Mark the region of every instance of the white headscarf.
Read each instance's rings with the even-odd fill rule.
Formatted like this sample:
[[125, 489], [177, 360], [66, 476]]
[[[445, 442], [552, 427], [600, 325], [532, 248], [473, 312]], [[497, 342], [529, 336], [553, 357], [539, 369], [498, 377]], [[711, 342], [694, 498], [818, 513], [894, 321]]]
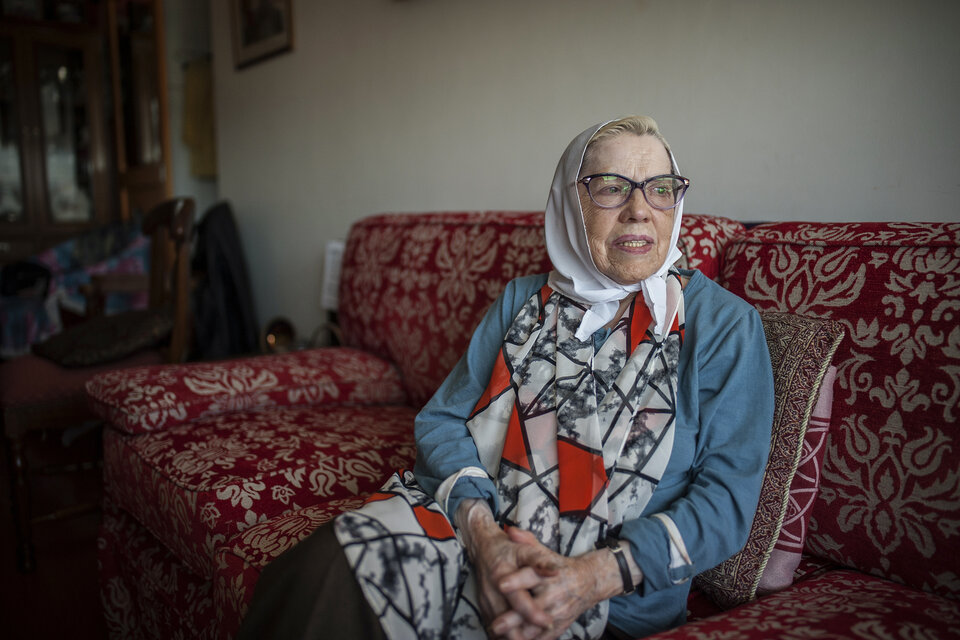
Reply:
[[[664, 262], [652, 276], [635, 284], [622, 285], [601, 273], [596, 267], [589, 246], [576, 183], [580, 172], [586, 147], [598, 130], [608, 122], [604, 122], [589, 128], [577, 136], [567, 147], [558, 164], [546, 206], [545, 225], [546, 247], [554, 269], [549, 275], [548, 283], [551, 288], [572, 299], [590, 306], [575, 334], [579, 340], [585, 341], [597, 330], [607, 324], [615, 317], [621, 300], [630, 293], [641, 291], [655, 321], [655, 331], [661, 336], [664, 329], [666, 312], [666, 274], [675, 261], [682, 255], [677, 246], [682, 215], [682, 202], [676, 207], [668, 254]], [[671, 152], [672, 171], [680, 172]]]

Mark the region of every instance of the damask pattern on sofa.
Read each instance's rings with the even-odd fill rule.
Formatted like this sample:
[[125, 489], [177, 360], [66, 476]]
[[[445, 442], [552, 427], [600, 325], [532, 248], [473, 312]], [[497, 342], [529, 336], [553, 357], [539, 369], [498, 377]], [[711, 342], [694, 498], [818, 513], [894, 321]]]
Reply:
[[[547, 270], [540, 212], [378, 215], [353, 224], [344, 256], [340, 317], [347, 346], [275, 357], [138, 370], [98, 378], [90, 387], [96, 409], [112, 424], [105, 434], [106, 507], [100, 542], [101, 582], [111, 635], [126, 638], [134, 627], [146, 637], [231, 637], [240, 623], [263, 565], [341, 511], [355, 506], [393, 471], [413, 463], [412, 417], [460, 356], [483, 312], [511, 277]], [[956, 419], [960, 370], [960, 225], [775, 224], [745, 232], [741, 224], [707, 216], [684, 216], [682, 266], [701, 269], [762, 309], [831, 318], [843, 324], [847, 335], [834, 360], [839, 369], [823, 474], [806, 551], [792, 587], [682, 629], [704, 637], [766, 637], [811, 632], [793, 623], [807, 607], [822, 608], [820, 622], [836, 637], [869, 637], [869, 630], [907, 637], [927, 637], [960, 614], [957, 598], [957, 515], [960, 511], [960, 463]], [[887, 580], [837, 569], [838, 563], [884, 576]]]
[[131, 517], [109, 501], [105, 501], [98, 543], [101, 552], [98, 556], [101, 578], [101, 594], [105, 619], [110, 638], [120, 639], [145, 638], [167, 639], [178, 638], [197, 638], [212, 639], [217, 637], [218, 623], [214, 607], [213, 584], [208, 580], [201, 579], [179, 562], [173, 552], [156, 542], [152, 535]]
[[197, 574], [211, 579], [214, 572], [214, 551], [235, 534], [285, 512], [321, 502], [366, 494], [376, 490], [394, 469], [412, 466], [415, 453], [410, 427], [416, 412], [412, 408], [400, 406], [371, 407], [309, 407], [266, 409], [251, 413], [228, 413], [133, 438], [108, 431], [104, 439], [104, 459], [109, 460], [104, 479], [111, 488], [111, 498], [174, 551]]
[[[352, 274], [341, 283], [339, 316], [347, 346], [363, 349], [397, 364], [413, 406], [423, 406], [465, 351], [470, 337], [484, 312], [502, 291], [507, 281], [523, 275], [548, 272], [551, 268], [543, 237], [543, 212], [479, 212], [438, 214], [382, 215], [362, 219], [352, 227], [344, 254], [343, 271]], [[725, 239], [744, 229], [741, 223], [711, 216], [687, 215], [682, 219], [681, 267], [701, 270], [712, 279], [719, 273], [720, 248]]]
[[842, 565], [893, 578], [907, 585], [955, 597], [960, 590], [960, 554], [944, 552], [960, 544], [960, 465], [956, 464], [960, 402], [960, 224], [782, 223], [759, 225], [727, 246], [720, 282], [762, 310], [783, 311], [837, 320], [845, 325], [847, 335], [834, 360], [838, 368], [832, 424], [823, 470], [823, 487], [814, 507], [807, 549]]
[[255, 361], [239, 360], [169, 366], [156, 369], [128, 369], [105, 373], [91, 380], [87, 387], [93, 408], [99, 416], [116, 428], [128, 434], [145, 433], [193, 421], [202, 417], [270, 407], [349, 404], [405, 404], [405, 398], [397, 371], [391, 363], [359, 350], [349, 349], [325, 349], [259, 357]]
[[956, 602], [936, 595], [903, 587], [890, 581], [851, 571], [832, 571], [800, 582], [789, 588], [723, 614], [696, 621], [654, 636], [658, 640], [681, 638], [689, 640], [808, 640], [812, 638], [828, 638], [873, 640], [891, 638], [939, 639], [960, 637], [960, 610]]

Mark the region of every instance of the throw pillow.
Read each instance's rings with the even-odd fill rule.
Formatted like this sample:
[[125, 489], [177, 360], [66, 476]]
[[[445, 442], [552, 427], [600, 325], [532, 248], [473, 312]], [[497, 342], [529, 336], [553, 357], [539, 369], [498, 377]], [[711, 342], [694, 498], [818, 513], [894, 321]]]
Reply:
[[790, 586], [800, 561], [814, 501], [819, 491], [821, 466], [826, 448], [825, 444], [832, 414], [833, 388], [837, 373], [836, 366], [830, 366], [821, 384], [817, 401], [808, 424], [803, 443], [802, 457], [790, 486], [787, 509], [779, 535], [761, 576], [757, 591], [758, 595], [774, 592]]
[[126, 357], [140, 350], [154, 346], [169, 335], [174, 325], [171, 313], [151, 310], [135, 310], [107, 316], [96, 317], [54, 336], [46, 341], [33, 346], [33, 353], [51, 360], [64, 367], [84, 367], [116, 361]]
[[133, 435], [168, 429], [200, 419], [238, 411], [252, 411], [268, 407], [362, 404], [408, 404], [398, 370], [392, 363], [371, 353], [351, 348], [323, 348], [221, 361], [147, 367], [107, 371], [93, 376], [85, 385], [92, 410], [117, 430]]
[[774, 376], [775, 408], [771, 436], [771, 448], [763, 479], [759, 504], [746, 544], [742, 550], [716, 567], [702, 573], [695, 578], [695, 585], [720, 607], [731, 608], [755, 598], [763, 570], [778, 538], [787, 507], [791, 483], [801, 459], [804, 437], [822, 381], [844, 333], [841, 323], [784, 313], [761, 313]]

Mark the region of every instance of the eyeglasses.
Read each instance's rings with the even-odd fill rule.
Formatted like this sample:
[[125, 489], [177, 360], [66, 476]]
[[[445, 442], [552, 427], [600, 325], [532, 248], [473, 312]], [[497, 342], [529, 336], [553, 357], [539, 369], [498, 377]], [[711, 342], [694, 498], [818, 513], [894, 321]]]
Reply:
[[601, 208], [616, 208], [627, 202], [635, 189], [640, 189], [647, 203], [656, 210], [669, 210], [675, 208], [681, 201], [690, 184], [689, 179], [678, 175], [668, 174], [654, 176], [637, 183], [619, 174], [596, 174], [584, 177], [576, 182], [584, 184], [592, 201]]

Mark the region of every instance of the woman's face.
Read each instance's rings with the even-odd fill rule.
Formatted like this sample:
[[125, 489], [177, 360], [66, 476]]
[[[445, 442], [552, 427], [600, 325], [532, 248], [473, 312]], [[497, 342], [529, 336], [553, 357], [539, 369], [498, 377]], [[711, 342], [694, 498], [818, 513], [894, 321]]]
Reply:
[[[578, 182], [578, 190], [588, 241], [597, 270], [622, 285], [634, 284], [653, 275], [663, 263], [668, 253], [675, 212], [658, 210], [650, 207], [639, 189], [634, 189], [626, 203], [614, 209], [600, 208], [592, 201], [584, 184]], [[638, 182], [653, 176], [672, 173], [672, 168], [669, 156], [663, 144], [654, 136], [625, 133], [596, 143], [591, 149], [581, 169], [581, 177], [601, 173], [617, 173]]]

